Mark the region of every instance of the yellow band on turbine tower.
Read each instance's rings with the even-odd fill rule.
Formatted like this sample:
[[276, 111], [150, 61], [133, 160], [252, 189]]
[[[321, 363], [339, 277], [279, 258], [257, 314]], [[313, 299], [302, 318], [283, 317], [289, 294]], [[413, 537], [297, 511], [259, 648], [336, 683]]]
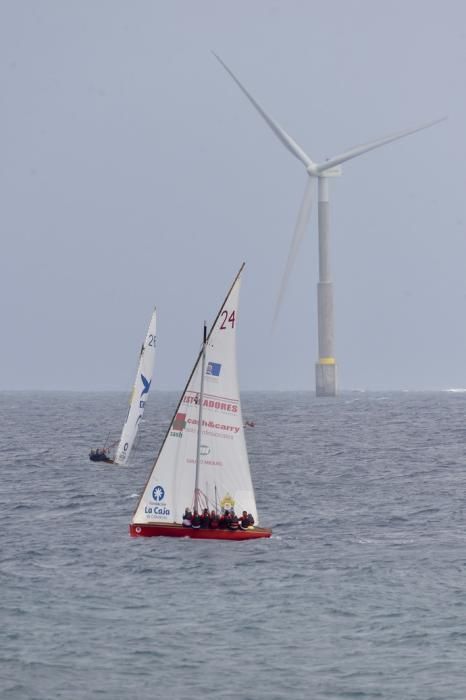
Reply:
[[335, 358], [331, 357], [323, 357], [318, 359], [318, 364], [323, 365], [334, 365], [337, 363], [336, 362]]

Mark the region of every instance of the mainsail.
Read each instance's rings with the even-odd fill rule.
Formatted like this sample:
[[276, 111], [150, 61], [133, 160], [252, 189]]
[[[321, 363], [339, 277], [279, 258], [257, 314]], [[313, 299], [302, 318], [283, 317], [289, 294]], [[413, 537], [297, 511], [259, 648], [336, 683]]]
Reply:
[[[257, 525], [258, 518], [245, 441], [236, 364], [236, 336], [240, 280], [243, 264], [207, 337], [205, 364], [199, 468], [199, 507], [218, 510], [234, 508], [238, 512], [245, 510], [252, 514]], [[194, 505], [195, 478], [198, 437], [202, 357], [201, 350], [178, 405], [162, 446], [133, 517], [133, 523], [182, 523], [183, 510]]]
[[154, 308], [145, 340], [140, 352], [140, 357], [136, 377], [131, 396], [129, 409], [125, 423], [123, 427], [119, 443], [115, 455], [114, 464], [125, 465], [127, 462], [139, 428], [139, 424], [142, 419], [149, 390], [151, 385], [155, 358], [156, 334], [156, 309]]

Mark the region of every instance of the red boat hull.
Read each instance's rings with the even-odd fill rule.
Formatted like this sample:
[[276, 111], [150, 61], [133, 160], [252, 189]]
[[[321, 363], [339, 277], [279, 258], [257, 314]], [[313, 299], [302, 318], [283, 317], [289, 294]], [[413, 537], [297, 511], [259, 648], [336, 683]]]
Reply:
[[131, 523], [129, 527], [129, 532], [132, 537], [150, 537], [154, 536], [177, 537], [189, 537], [195, 539], [236, 540], [244, 540], [270, 537], [272, 533], [271, 529], [256, 527], [251, 529], [243, 530], [239, 529], [234, 531], [225, 529], [195, 529], [177, 524], [145, 523], [143, 524]]

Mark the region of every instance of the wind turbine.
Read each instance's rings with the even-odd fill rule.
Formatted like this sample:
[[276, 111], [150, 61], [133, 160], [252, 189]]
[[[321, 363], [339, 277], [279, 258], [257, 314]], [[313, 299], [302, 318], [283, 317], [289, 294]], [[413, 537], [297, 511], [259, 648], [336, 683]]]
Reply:
[[318, 229], [319, 251], [319, 279], [317, 287], [318, 327], [318, 360], [316, 364], [316, 396], [336, 396], [337, 379], [337, 371], [334, 350], [333, 291], [330, 270], [329, 235], [329, 195], [328, 178], [342, 175], [341, 163], [443, 121], [446, 117], [429, 122], [417, 127], [404, 130], [366, 144], [357, 146], [336, 156], [319, 163], [314, 162], [277, 122], [270, 117], [218, 55], [213, 52], [215, 57], [231, 77], [285, 147], [304, 165], [308, 178], [286, 264], [276, 305], [274, 321], [276, 320], [293, 265], [302, 239], [309, 222], [313, 197], [314, 179], [318, 184]]

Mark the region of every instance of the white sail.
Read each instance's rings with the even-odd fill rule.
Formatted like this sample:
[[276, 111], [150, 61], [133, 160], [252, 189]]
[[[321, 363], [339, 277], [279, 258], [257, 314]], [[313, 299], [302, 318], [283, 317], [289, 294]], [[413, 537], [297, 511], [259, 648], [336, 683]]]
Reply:
[[[258, 519], [245, 441], [236, 364], [236, 331], [239, 317], [238, 306], [241, 273], [243, 264], [223, 304], [207, 338], [199, 472], [200, 506], [219, 511], [226, 508], [234, 508], [237, 513], [244, 510], [252, 514], [257, 525]], [[186, 507], [193, 507], [194, 497], [202, 358], [201, 351], [180, 400], [160, 451], [133, 517], [133, 523], [182, 523], [182, 516]]]
[[143, 416], [145, 405], [152, 380], [155, 358], [156, 334], [156, 309], [154, 309], [150, 322], [146, 337], [141, 349], [139, 362], [136, 377], [131, 396], [129, 409], [125, 423], [123, 427], [119, 443], [115, 454], [114, 463], [120, 465], [126, 465], [139, 428], [139, 424]]

